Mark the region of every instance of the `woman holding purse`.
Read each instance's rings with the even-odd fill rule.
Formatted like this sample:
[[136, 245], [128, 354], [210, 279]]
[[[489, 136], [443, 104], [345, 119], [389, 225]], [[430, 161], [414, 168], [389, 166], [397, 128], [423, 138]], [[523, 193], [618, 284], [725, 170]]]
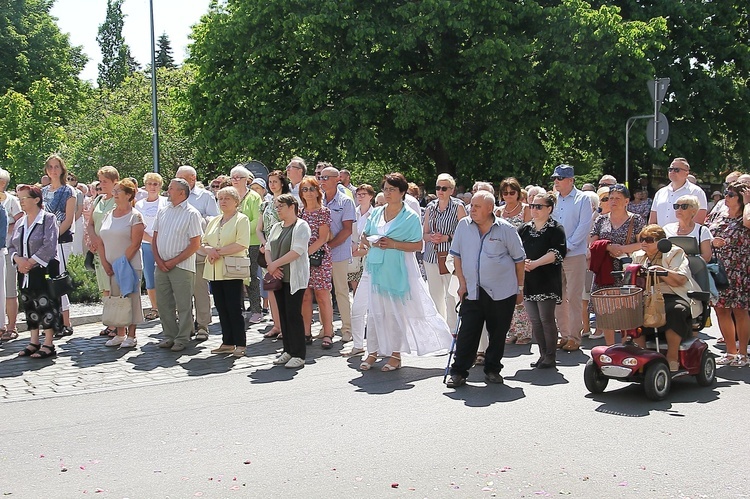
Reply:
[[[61, 300], [51, 297], [49, 291], [48, 276], [58, 276], [60, 266], [57, 259], [58, 229], [55, 215], [42, 210], [43, 198], [41, 190], [37, 186], [21, 185], [16, 190], [24, 215], [17, 223], [8, 250], [18, 272], [19, 300], [26, 316], [27, 325], [31, 335], [29, 344], [18, 354], [20, 357], [45, 358], [56, 355], [53, 339], [55, 330], [59, 330], [62, 325]], [[45, 339], [42, 345], [39, 340], [40, 328], [44, 330]]]
[[[207, 256], [203, 277], [210, 282], [210, 286], [219, 316], [222, 333], [222, 344], [210, 352], [214, 354], [231, 354], [236, 357], [244, 357], [246, 352], [246, 338], [243, 311], [243, 278], [226, 275], [225, 265], [230, 257], [247, 259], [247, 251], [250, 244], [250, 223], [248, 217], [238, 211], [240, 196], [236, 189], [230, 186], [220, 189], [217, 193], [217, 201], [222, 214], [209, 222], [202, 238], [202, 248]], [[249, 279], [250, 266], [247, 269]]]
[[274, 291], [282, 329], [284, 352], [272, 363], [292, 369], [303, 367], [305, 363], [306, 347], [305, 332], [309, 325], [309, 318], [304, 318], [302, 311], [303, 298], [309, 290], [308, 285], [310, 278], [310, 266], [308, 254], [308, 246], [311, 235], [309, 224], [297, 216], [298, 202], [292, 194], [281, 194], [274, 202], [281, 221], [273, 226], [269, 234], [266, 248], [267, 270], [270, 275], [282, 280], [281, 289]]
[[142, 215], [137, 211], [133, 209], [137, 189], [134, 183], [127, 178], [115, 184], [112, 190], [114, 202], [114, 208], [104, 216], [99, 233], [102, 242], [98, 247], [98, 252], [102, 266], [106, 274], [110, 279], [111, 296], [118, 296], [122, 295], [113, 267], [116, 261], [124, 256], [127, 260], [135, 273], [136, 279], [136, 291], [129, 293], [131, 312], [131, 323], [126, 327], [117, 327], [115, 336], [110, 339], [104, 344], [109, 347], [133, 348], [137, 345], [136, 328], [144, 319], [141, 299], [140, 286], [143, 270], [143, 262], [141, 252], [141, 247], [145, 226]]

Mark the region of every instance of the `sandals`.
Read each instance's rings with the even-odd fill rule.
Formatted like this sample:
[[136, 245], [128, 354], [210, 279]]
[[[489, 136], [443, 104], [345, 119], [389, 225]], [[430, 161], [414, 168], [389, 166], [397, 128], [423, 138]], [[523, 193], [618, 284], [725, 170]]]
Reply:
[[263, 338], [270, 339], [276, 338], [277, 337], [281, 334], [281, 330], [275, 327], [263, 335]]
[[42, 345], [37, 351], [30, 356], [31, 358], [38, 359], [42, 359], [50, 357], [54, 357], [56, 354], [56, 350], [54, 345]]
[[333, 345], [332, 341], [332, 337], [328, 336], [324, 336], [322, 340], [322, 342], [321, 347], [326, 350], [327, 350], [331, 349]]
[[[310, 335], [306, 335], [305, 338], [305, 344], [308, 345], [312, 345], [313, 343], [313, 337]], [[280, 334], [279, 336], [281, 336]]]
[[159, 318], [159, 313], [157, 309], [151, 309], [148, 313], [144, 314], [144, 318], [147, 320], [154, 320]]
[[18, 332], [14, 329], [9, 329], [5, 330], [2, 330], [2, 334], [0, 334], [0, 341], [9, 341], [14, 340], [18, 338]]
[[107, 336], [111, 338], [115, 336], [116, 334], [116, 328], [110, 328], [109, 326], [105, 326], [105, 327], [106, 328], [101, 331], [100, 330], [99, 336]]
[[525, 345], [530, 344], [532, 340], [531, 337], [519, 336], [516, 341], [516, 345]]
[[26, 357], [30, 356], [35, 353], [40, 349], [41, 345], [42, 344], [38, 344], [30, 343], [22, 351], [18, 353], [19, 358], [20, 357]]
[[476, 366], [483, 366], [485, 363], [485, 353], [483, 352], [478, 352], [476, 356], [475, 363]]
[[66, 336], [71, 336], [74, 332], [72, 327], [70, 326], [63, 326], [61, 330], [60, 330], [56, 332], [55, 331], [54, 338], [59, 339], [60, 339]]
[[402, 357], [393, 355], [392, 357], [391, 355], [391, 360], [395, 359], [398, 363], [392, 365], [390, 359], [381, 369], [382, 372], [390, 372], [395, 371], [401, 368], [401, 358]]
[[[377, 354], [373, 353], [372, 353], [368, 355], [368, 357], [360, 364], [359, 369], [362, 371], [366, 371], [372, 368], [372, 367], [377, 361]], [[371, 363], [370, 359], [372, 359]]]
[[505, 343], [508, 344], [515, 344], [518, 339], [519, 338], [515, 335], [508, 335], [505, 340]]

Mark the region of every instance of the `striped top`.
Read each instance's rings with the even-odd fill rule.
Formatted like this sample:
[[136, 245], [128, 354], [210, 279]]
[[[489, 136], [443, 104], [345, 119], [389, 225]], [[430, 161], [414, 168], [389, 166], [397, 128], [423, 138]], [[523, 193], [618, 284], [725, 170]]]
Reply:
[[[153, 230], [156, 241], [159, 256], [165, 261], [176, 257], [190, 245], [190, 239], [203, 235], [201, 224], [202, 220], [200, 213], [186, 200], [175, 206], [170, 203], [164, 208], [160, 209], [157, 215]], [[181, 268], [194, 273], [196, 260], [194, 253], [190, 257], [177, 264], [176, 268]]]
[[[438, 206], [438, 199], [429, 203], [425, 211], [425, 218], [429, 218], [429, 225], [427, 228], [430, 233], [438, 233], [450, 236], [452, 238], [458, 224], [458, 219], [457, 212], [460, 202], [457, 198], [451, 197], [449, 204], [446, 209], [441, 212]], [[430, 263], [437, 264], [437, 252], [448, 252], [452, 243], [449, 242], [440, 243], [436, 245], [429, 241], [426, 241], [424, 249], [424, 261]]]

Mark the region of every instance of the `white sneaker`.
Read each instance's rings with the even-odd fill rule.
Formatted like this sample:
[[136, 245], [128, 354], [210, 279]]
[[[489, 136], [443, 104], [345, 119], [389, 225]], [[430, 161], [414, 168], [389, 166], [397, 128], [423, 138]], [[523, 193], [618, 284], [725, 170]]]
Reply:
[[292, 359], [292, 357], [289, 353], [285, 352], [284, 352], [276, 359], [273, 362], [274, 365], [284, 365]]
[[126, 336], [115, 336], [107, 341], [104, 346], [112, 347], [116, 346], [120, 346], [125, 340]]
[[286, 363], [284, 367], [288, 369], [294, 369], [302, 367], [305, 365], [305, 360], [301, 358], [295, 357], [293, 357]]
[[133, 337], [126, 337], [126, 339], [121, 343], [120, 347], [123, 348], [132, 348], [136, 346], [137, 344], [137, 339]]
[[595, 340], [596, 339], [600, 339], [604, 338], [604, 334], [602, 333], [596, 333], [596, 332], [589, 335], [589, 339]]

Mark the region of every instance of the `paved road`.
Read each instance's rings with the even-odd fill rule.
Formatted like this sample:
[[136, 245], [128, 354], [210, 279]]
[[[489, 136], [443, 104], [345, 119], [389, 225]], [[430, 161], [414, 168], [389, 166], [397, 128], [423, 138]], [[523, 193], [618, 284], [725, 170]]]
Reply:
[[[676, 383], [666, 402], [647, 402], [639, 387], [614, 384], [604, 394], [592, 396], [583, 388], [582, 373], [590, 341], [583, 352], [561, 354], [559, 371], [535, 371], [527, 367], [537, 347], [511, 346], [506, 350], [505, 386], [485, 386], [481, 371], [474, 369], [468, 386], [454, 392], [441, 384], [446, 357], [405, 358], [405, 367], [394, 373], [358, 372], [358, 361], [337, 357], [338, 342], [331, 352], [312, 346], [305, 369], [292, 372], [270, 364], [281, 343], [259, 339], [263, 326], [253, 326], [247, 358], [234, 359], [212, 356], [207, 352], [221, 342], [215, 325], [210, 340], [177, 354], [155, 348], [160, 331], [156, 321], [139, 329], [139, 349], [125, 351], [104, 347], [98, 324], [76, 327], [76, 335], [60, 344], [60, 356], [48, 362], [12, 358], [24, 344], [21, 340], [0, 347], [0, 385], [4, 391], [0, 405], [0, 492], [9, 497], [70, 497], [93, 495], [104, 497], [557, 497], [747, 497], [748, 424], [750, 368], [720, 368], [717, 386], [702, 389], [689, 379]], [[716, 337], [715, 327], [706, 332]]]

